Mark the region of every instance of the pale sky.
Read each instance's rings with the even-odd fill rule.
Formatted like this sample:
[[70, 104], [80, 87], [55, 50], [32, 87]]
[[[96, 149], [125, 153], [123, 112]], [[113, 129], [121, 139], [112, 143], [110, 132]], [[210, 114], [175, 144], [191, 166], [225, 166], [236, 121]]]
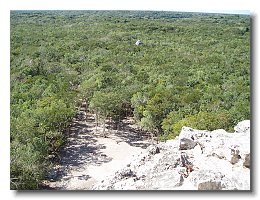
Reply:
[[237, 0], [214, 0], [216, 1], [208, 0], [28, 0], [24, 1], [18, 0], [9, 0], [11, 6], [11, 10], [38, 10], [36, 9], [45, 10], [108, 10], [152, 10], [175, 11], [202, 12], [221, 13], [247, 14], [251, 14], [249, 13], [250, 8], [249, 4], [250, 0], [245, 1]]

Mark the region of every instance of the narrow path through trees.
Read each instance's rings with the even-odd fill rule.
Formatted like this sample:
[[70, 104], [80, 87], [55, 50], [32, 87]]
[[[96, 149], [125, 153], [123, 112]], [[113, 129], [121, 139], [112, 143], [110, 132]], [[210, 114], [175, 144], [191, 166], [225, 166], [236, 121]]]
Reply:
[[140, 152], [149, 145], [148, 136], [143, 133], [133, 124], [133, 120], [129, 118], [123, 120], [120, 130], [112, 129], [112, 125], [106, 122], [106, 130], [108, 133], [104, 138], [103, 129], [103, 125], [96, 127], [95, 118], [95, 114], [87, 113], [81, 110], [79, 111], [70, 128], [67, 139], [68, 141], [67, 145], [63, 148], [60, 154], [60, 161], [54, 165], [52, 170], [50, 171], [48, 180], [44, 181], [44, 185], [49, 189], [74, 190], [91, 190], [95, 183], [102, 180], [106, 176], [116, 171], [120, 166], [125, 165], [132, 156]]

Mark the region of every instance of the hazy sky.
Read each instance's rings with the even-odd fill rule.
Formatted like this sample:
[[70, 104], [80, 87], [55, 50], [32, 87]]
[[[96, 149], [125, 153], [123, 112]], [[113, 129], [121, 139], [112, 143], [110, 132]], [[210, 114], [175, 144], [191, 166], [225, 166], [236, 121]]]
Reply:
[[18, 9], [21, 10], [35, 10], [39, 9], [43, 10], [45, 9], [50, 10], [54, 9], [63, 10], [153, 10], [176, 11], [201, 12], [225, 13], [244, 14], [250, 14], [249, 10], [250, 0], [214, 0], [216, 1], [208, 0], [71, 0], [73, 1], [67, 0], [31, 0], [21, 1], [13, 0], [9, 0], [12, 6], [12, 10]]
[[[249, 8], [248, 11], [245, 3], [245, 5], [238, 4], [238, 0], [214, 0], [216, 1], [208, 0], [89, 0], [86, 6], [90, 9], [99, 9], [104, 10], [108, 9], [117, 10], [117, 9], [122, 10], [154, 10], [175, 11], [179, 11], [200, 12], [221, 13], [244, 14], [250, 14]], [[242, 1], [245, 2], [247, 1]]]

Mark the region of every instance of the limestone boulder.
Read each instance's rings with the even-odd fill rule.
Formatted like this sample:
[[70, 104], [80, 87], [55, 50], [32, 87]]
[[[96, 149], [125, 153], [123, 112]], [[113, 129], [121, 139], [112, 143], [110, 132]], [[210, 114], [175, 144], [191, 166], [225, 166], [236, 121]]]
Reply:
[[193, 149], [196, 145], [197, 143], [190, 139], [186, 138], [181, 138], [180, 141], [179, 149], [182, 150], [186, 150]]
[[250, 190], [250, 121], [246, 120], [237, 124], [234, 133], [229, 133], [222, 129], [212, 131], [202, 130], [198, 130], [188, 127], [183, 127], [178, 138], [154, 145], [150, 145], [145, 151], [137, 155], [125, 166], [117, 170], [116, 173], [106, 178], [93, 187], [94, 189], [103, 190], [194, 190]]
[[239, 122], [234, 128], [235, 132], [238, 133], [250, 133], [250, 120], [246, 120]]

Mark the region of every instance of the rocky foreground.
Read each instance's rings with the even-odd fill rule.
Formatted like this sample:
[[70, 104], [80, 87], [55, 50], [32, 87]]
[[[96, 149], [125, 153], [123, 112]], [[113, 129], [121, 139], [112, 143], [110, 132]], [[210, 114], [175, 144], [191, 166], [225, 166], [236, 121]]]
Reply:
[[221, 129], [213, 131], [197, 130], [187, 127], [183, 127], [181, 132], [178, 138], [150, 146], [143, 152], [138, 155], [135, 155], [129, 163], [112, 175], [108, 176], [94, 186], [92, 189], [97, 190], [250, 190], [250, 121], [246, 120], [239, 123], [234, 129], [235, 133], [229, 133]]

